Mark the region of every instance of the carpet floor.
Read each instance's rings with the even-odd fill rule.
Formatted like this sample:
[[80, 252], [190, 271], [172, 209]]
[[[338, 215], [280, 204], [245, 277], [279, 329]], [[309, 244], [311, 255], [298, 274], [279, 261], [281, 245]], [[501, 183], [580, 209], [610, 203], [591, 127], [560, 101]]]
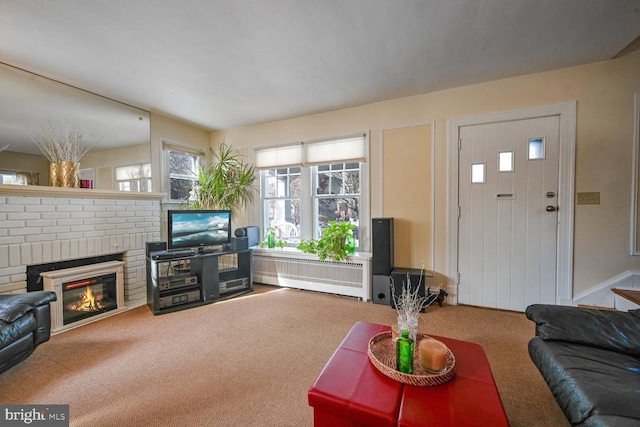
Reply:
[[[0, 375], [0, 402], [7, 404], [70, 404], [70, 426], [313, 426], [313, 412], [307, 402], [307, 391], [353, 324], [358, 321], [387, 324], [395, 322], [395, 311], [390, 307], [322, 293], [256, 285], [254, 293], [209, 305], [157, 316], [144, 306], [55, 335], [19, 365]], [[534, 325], [521, 313], [445, 304], [428, 308], [420, 323], [419, 331], [479, 343], [486, 353], [511, 426], [568, 426], [567, 422], [538, 371], [528, 356], [527, 344], [534, 334]]]

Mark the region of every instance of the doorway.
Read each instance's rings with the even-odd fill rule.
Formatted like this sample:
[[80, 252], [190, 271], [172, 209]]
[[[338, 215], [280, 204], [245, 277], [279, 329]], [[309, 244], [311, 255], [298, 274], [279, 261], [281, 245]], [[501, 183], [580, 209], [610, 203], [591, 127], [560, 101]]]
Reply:
[[451, 267], [454, 272], [456, 303], [520, 311], [535, 303], [568, 304], [572, 297], [573, 182], [575, 139], [575, 102], [451, 120], [450, 125], [450, 142], [451, 192], [450, 217]]

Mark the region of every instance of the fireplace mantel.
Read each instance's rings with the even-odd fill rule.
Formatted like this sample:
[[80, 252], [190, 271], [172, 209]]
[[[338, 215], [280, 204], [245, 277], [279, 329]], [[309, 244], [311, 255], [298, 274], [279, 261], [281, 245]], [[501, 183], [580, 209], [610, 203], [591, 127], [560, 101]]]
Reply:
[[74, 188], [43, 186], [23, 185], [0, 184], [0, 195], [15, 196], [48, 197], [82, 198], [103, 199], [124, 199], [147, 200], [162, 200], [166, 195], [165, 193], [153, 192], [132, 192], [109, 190]]

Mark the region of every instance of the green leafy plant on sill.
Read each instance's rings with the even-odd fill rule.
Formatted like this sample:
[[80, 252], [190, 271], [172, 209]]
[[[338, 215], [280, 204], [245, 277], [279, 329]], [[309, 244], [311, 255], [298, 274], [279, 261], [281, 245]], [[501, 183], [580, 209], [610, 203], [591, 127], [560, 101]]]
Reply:
[[297, 248], [304, 252], [318, 255], [319, 258], [322, 262], [328, 258], [337, 261], [346, 260], [352, 253], [349, 249], [348, 240], [353, 237], [354, 224], [348, 221], [340, 222], [331, 221], [326, 229], [322, 233], [322, 237], [316, 240], [303, 240], [298, 244]]

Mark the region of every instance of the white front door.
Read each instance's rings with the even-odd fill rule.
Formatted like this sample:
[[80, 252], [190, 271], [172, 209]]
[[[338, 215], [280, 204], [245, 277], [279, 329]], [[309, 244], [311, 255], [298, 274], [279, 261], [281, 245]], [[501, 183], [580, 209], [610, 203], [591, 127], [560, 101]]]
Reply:
[[560, 123], [559, 114], [542, 117], [468, 125], [459, 127], [458, 180], [459, 217], [458, 222], [458, 303], [463, 304], [522, 311], [531, 303], [556, 303], [556, 273], [557, 259]]

